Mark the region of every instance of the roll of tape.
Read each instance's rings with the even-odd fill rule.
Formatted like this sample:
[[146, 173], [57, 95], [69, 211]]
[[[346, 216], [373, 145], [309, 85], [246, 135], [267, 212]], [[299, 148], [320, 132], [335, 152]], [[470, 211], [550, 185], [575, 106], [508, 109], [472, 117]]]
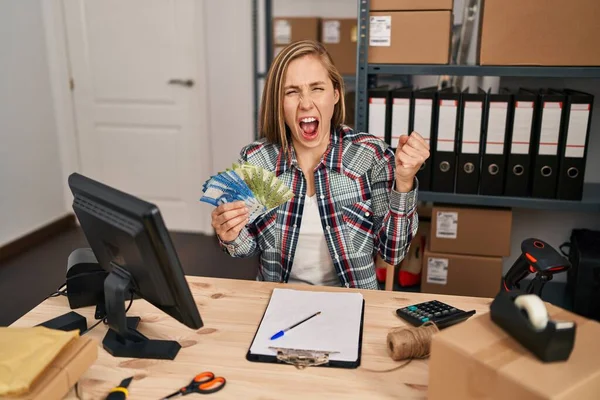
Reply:
[[542, 300], [537, 295], [531, 294], [517, 296], [514, 301], [514, 303], [518, 308], [527, 312], [528, 318], [533, 327], [538, 330], [543, 330], [547, 326], [548, 320], [548, 316], [546, 308]]

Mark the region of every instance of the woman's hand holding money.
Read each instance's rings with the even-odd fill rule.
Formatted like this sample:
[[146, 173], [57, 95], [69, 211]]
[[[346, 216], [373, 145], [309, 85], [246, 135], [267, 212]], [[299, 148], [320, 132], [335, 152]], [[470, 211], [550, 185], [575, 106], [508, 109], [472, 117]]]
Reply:
[[237, 201], [235, 202], [222, 204], [215, 208], [211, 214], [212, 220], [212, 226], [221, 240], [225, 242], [230, 242], [236, 239], [242, 229], [249, 221], [249, 211], [244, 201]]

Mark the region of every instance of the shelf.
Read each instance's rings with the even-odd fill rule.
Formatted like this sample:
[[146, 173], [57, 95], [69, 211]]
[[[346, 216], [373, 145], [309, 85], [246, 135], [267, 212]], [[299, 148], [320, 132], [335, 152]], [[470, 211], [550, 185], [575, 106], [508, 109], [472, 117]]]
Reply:
[[422, 75], [441, 75], [464, 76], [536, 77], [575, 78], [596, 78], [600, 79], [600, 67], [556, 67], [534, 66], [490, 66], [468, 65], [423, 65], [401, 64], [368, 64], [368, 74]]
[[420, 201], [451, 204], [464, 205], [517, 208], [564, 211], [591, 212], [600, 212], [600, 183], [589, 183], [584, 185], [583, 199], [580, 201], [571, 201], [551, 199], [529, 198], [497, 196], [470, 195], [438, 192], [420, 191], [418, 195]]

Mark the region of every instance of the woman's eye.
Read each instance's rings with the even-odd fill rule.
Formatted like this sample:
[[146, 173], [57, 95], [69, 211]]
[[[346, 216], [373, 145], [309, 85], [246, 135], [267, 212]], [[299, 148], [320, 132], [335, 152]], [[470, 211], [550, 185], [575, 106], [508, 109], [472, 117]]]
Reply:
[[289, 95], [297, 93], [297, 91], [295, 90], [289, 90], [291, 91], [287, 91], [286, 94], [287, 95]]
[[323, 91], [324, 89], [325, 88], [317, 87], [312, 90], [314, 91]]

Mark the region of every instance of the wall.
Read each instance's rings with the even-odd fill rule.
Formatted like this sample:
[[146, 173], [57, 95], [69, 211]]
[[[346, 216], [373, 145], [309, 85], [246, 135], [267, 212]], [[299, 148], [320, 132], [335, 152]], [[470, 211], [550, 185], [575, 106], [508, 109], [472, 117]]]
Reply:
[[238, 159], [241, 148], [254, 140], [253, 91], [252, 48], [251, 1], [228, 0], [204, 1], [205, 9], [205, 22], [208, 84], [208, 113], [210, 121], [212, 165], [211, 174], [225, 169]]
[[60, 217], [66, 213], [61, 176], [61, 164], [56, 134], [41, 7], [41, 1], [2, 1], [0, 7], [0, 246], [7, 243]]

